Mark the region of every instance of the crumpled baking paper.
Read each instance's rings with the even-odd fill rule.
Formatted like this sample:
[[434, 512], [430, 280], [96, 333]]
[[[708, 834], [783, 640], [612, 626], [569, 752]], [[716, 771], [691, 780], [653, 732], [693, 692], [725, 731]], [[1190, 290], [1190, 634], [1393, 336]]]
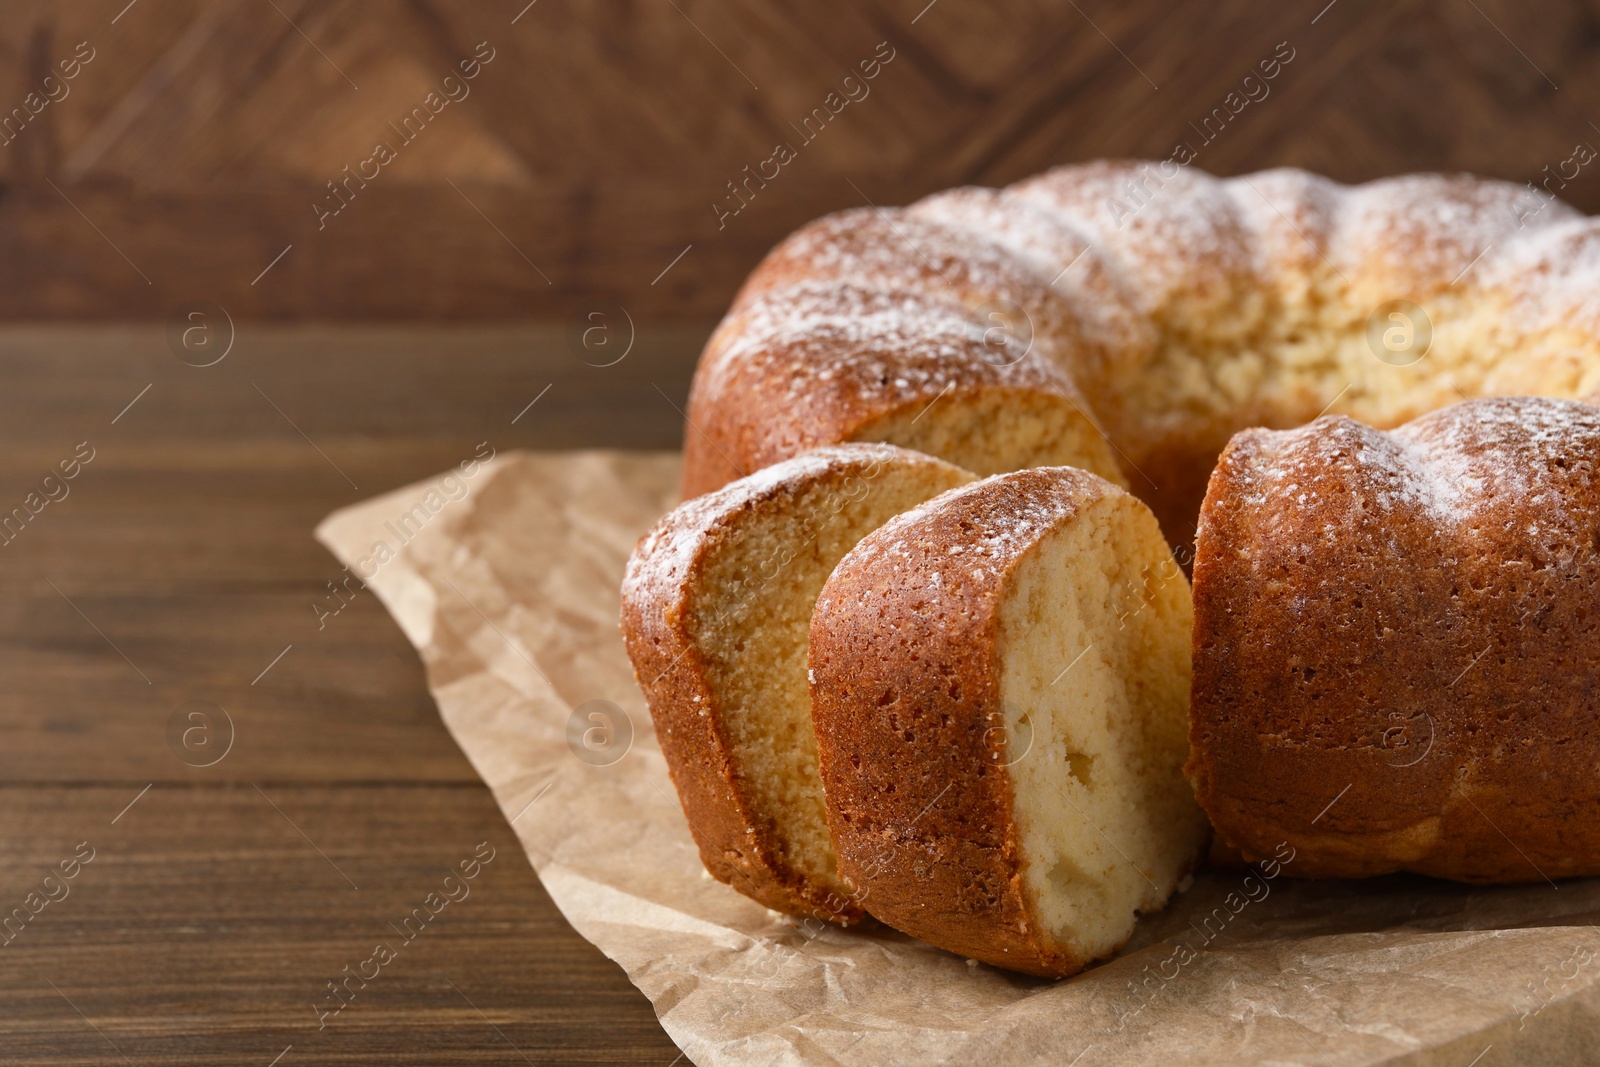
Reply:
[[967, 961], [888, 930], [854, 932], [781, 918], [709, 878], [699, 861], [618, 634], [618, 589], [626, 558], [640, 535], [673, 504], [680, 463], [667, 453], [571, 452], [503, 455], [339, 511], [320, 524], [316, 536], [381, 598], [421, 654], [442, 717], [510, 821], [553, 900], [576, 930], [624, 968], [691, 1062], [702, 1065], [1046, 1064], [1097, 1067], [1127, 1064], [1415, 1065], [1592, 1064], [1600, 1057], [1600, 879], [1489, 890], [1399, 876], [1360, 882], [1299, 882], [1290, 877], [1294, 860], [1246, 870], [1205, 870], [1114, 959], [1059, 983], [1026, 978]]

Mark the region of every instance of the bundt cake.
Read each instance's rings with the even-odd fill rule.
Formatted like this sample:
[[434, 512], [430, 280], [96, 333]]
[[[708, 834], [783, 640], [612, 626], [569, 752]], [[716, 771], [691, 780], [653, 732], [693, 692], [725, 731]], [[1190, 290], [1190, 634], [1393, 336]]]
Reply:
[[1187, 544], [1215, 457], [1233, 433], [1254, 426], [1293, 428], [1331, 410], [1386, 428], [1460, 399], [1508, 393], [1578, 398], [1600, 387], [1600, 224], [1553, 200], [1532, 211], [1526, 186], [1459, 176], [1415, 175], [1348, 187], [1293, 169], [1222, 180], [1170, 162], [1095, 163], [1061, 168], [1001, 190], [959, 189], [901, 209], [861, 209], [823, 218], [786, 239], [754, 272], [702, 356], [692, 387], [685, 441], [685, 499], [813, 447], [847, 441], [887, 441], [934, 454], [980, 475], [1044, 464], [1073, 464], [1127, 485], [1153, 508], [1172, 543]]
[[[1600, 411], [1574, 398], [1600, 399], [1600, 222], [1510, 183], [1424, 174], [1347, 187], [1292, 169], [1220, 180], [1172, 162], [1068, 166], [1001, 190], [957, 189], [904, 208], [846, 211], [806, 226], [775, 249], [749, 279], [703, 353], [690, 393], [681, 506], [638, 544], [623, 588], [623, 633], [704, 862], [713, 875], [778, 911], [850, 924], [871, 916], [963, 955], [1037, 975], [1067, 975], [1124, 943], [1138, 914], [1163, 905], [1215, 827], [1214, 852], [1266, 860], [1294, 847], [1293, 874], [1355, 876], [1402, 870], [1485, 883], [1600, 873], [1600, 489]], [[1194, 565], [1194, 599], [1169, 544]]]
[[1036, 975], [1065, 976], [1114, 951], [1130, 936], [1137, 913], [1159, 909], [1194, 862], [1209, 831], [1181, 769], [1186, 755], [1191, 612], [1189, 587], [1148, 508], [1120, 487], [1082, 470], [1057, 466], [998, 475], [946, 493], [886, 523], [846, 554], [822, 589], [810, 628], [811, 699], [828, 817], [841, 874], [870, 913], [894, 927], [971, 958]]
[[862, 919], [862, 909], [837, 874], [822, 798], [806, 677], [807, 632], [814, 602], [835, 563], [863, 536], [903, 510], [972, 479], [969, 473], [929, 456], [883, 444], [856, 444], [821, 449], [770, 467], [669, 512], [640, 542], [627, 568], [622, 594], [622, 628], [636, 677], [647, 698], [664, 754], [706, 867], [713, 875], [773, 910], [848, 924]]
[[1457, 404], [1384, 433], [1344, 417], [1325, 417], [1294, 431], [1247, 430], [1232, 439], [1215, 470], [1201, 514], [1195, 564], [1191, 773], [1201, 802], [1223, 841], [1258, 860], [1286, 841], [1296, 852], [1291, 874], [1351, 877], [1405, 870], [1465, 881], [1505, 883], [1600, 873], [1600, 438], [1600, 407], [1551, 399], [1495, 398]]

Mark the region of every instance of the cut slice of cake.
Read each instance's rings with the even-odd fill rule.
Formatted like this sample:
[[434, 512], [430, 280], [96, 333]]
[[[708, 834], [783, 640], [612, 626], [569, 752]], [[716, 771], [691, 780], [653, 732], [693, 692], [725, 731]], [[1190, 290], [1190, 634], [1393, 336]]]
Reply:
[[1187, 752], [1191, 608], [1189, 587], [1148, 508], [1129, 493], [1086, 471], [1056, 466], [999, 475], [950, 492], [888, 522], [857, 545], [836, 567], [816, 605], [810, 635], [811, 696], [831, 830], [842, 875], [871, 915], [937, 946], [1010, 969], [1046, 976], [1069, 975], [1125, 943], [1139, 914], [1159, 910], [1194, 863], [1209, 831], [1181, 769]]
[[717, 878], [776, 911], [848, 924], [861, 920], [863, 911], [839, 878], [827, 827], [806, 676], [808, 629], [813, 605], [835, 563], [861, 538], [900, 512], [973, 478], [966, 471], [921, 453], [883, 444], [855, 444], [824, 448], [784, 461], [678, 507], [641, 540], [629, 563], [622, 591], [621, 627], [638, 681], [647, 698], [661, 746], [706, 867]]

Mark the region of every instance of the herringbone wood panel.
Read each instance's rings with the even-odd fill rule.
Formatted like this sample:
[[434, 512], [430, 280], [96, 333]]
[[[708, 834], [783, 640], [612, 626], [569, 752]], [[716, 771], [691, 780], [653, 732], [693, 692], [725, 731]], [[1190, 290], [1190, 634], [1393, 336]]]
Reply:
[[[21, 107], [28, 124], [0, 149], [0, 315], [13, 318], [162, 318], [182, 299], [214, 299], [239, 317], [514, 317], [562, 315], [601, 296], [616, 297], [641, 317], [715, 316], [760, 254], [785, 232], [817, 214], [865, 202], [900, 203], [953, 183], [1002, 183], [1059, 163], [1101, 156], [1163, 156], [1283, 41], [1295, 58], [1200, 154], [1197, 165], [1223, 174], [1290, 163], [1351, 181], [1415, 169], [1463, 169], [1524, 181], [1569, 156], [1578, 140], [1600, 144], [1593, 66], [1600, 49], [1597, 5], [1466, 0], [1156, 3], [934, 0], [717, 4], [696, 0], [444, 4], [439, 0], [90, 0], [81, 4], [16, 3], [0, 29], [0, 110]], [[493, 59], [407, 144], [393, 131], [479, 45]], [[808, 142], [800, 126], [883, 41], [894, 57]], [[777, 142], [793, 143], [798, 157], [720, 227], [715, 204], [739, 206], [727, 186], [771, 156]], [[81, 40], [95, 51], [63, 96], [29, 117], [25, 100]], [[327, 183], [355, 173], [379, 140], [399, 146], [375, 179], [344, 184], [349, 205], [320, 223], [314, 204], [337, 205]], [[1585, 172], [1564, 193], [1581, 207], [1600, 208], [1600, 184]]]

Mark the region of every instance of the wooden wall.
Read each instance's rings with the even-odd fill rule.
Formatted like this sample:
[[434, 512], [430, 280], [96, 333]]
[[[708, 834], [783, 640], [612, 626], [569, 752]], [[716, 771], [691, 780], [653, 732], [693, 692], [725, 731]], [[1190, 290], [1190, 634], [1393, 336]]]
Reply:
[[[1180, 4], [1099, 0], [547, 0], [116, 0], [8, 1], [0, 31], [0, 312], [5, 319], [166, 319], [184, 300], [215, 300], [238, 319], [555, 318], [613, 298], [647, 321], [715, 317], [765, 248], [807, 218], [851, 205], [900, 203], [954, 183], [1000, 184], [1067, 160], [1166, 155], [1273, 54], [1293, 55], [1200, 153], [1196, 165], [1222, 174], [1292, 163], [1350, 181], [1415, 169], [1464, 169], [1525, 181], [1570, 158], [1579, 142], [1600, 146], [1600, 11], [1592, 4], [1490, 0], [1233, 0]], [[1587, 210], [1600, 210], [1600, 165], [1580, 172], [1565, 194]], [[777, 176], [732, 199], [749, 166]]]

